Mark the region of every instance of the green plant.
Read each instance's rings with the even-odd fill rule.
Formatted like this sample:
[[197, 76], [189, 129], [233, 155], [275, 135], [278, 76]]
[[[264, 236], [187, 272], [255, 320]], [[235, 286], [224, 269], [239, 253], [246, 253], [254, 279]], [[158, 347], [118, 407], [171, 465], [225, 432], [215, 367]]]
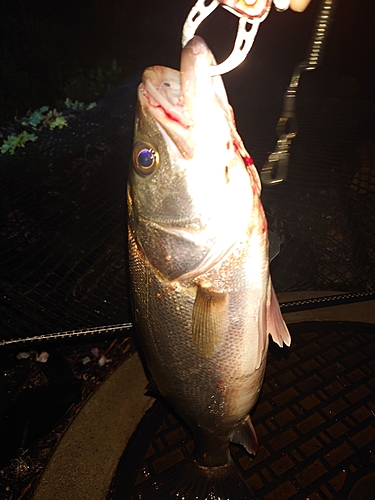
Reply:
[[[44, 127], [49, 127], [50, 130], [61, 129], [68, 126], [68, 122], [61, 112], [58, 112], [57, 109], [49, 110], [49, 106], [42, 106], [42, 107], [32, 112], [31, 112], [20, 120], [21, 125], [30, 127], [34, 130], [40, 130]], [[25, 147], [26, 142], [30, 141], [34, 141], [38, 138], [35, 134], [24, 131], [17, 135], [9, 135], [7, 139], [3, 141], [0, 151], [3, 154], [7, 153], [13, 155], [18, 147]], [[64, 102], [68, 109], [78, 110], [82, 111], [91, 109], [97, 106], [95, 102], [86, 105], [82, 102], [72, 100], [68, 98]]]
[[44, 106], [31, 113], [21, 119], [21, 125], [25, 126], [29, 126], [35, 130], [39, 130], [45, 127], [49, 127], [52, 131], [52, 129], [57, 128], [61, 129], [66, 126], [68, 126], [67, 120], [56, 109], [50, 110], [48, 106]]
[[30, 141], [34, 142], [37, 138], [36, 134], [31, 134], [26, 131], [24, 131], [17, 135], [9, 135], [6, 140], [4, 140], [2, 145], [0, 149], [0, 152], [3, 154], [7, 153], [11, 155], [15, 153], [16, 148], [21, 147], [25, 147], [26, 142]]
[[53, 119], [49, 124], [49, 128], [52, 130], [56, 128], [62, 129], [64, 127], [68, 126], [67, 120], [62, 115], [58, 115], [56, 116], [52, 115]]
[[46, 117], [46, 113], [48, 112], [49, 108], [48, 106], [44, 106], [30, 113], [26, 116], [21, 119], [21, 124], [25, 126], [29, 126], [35, 130], [36, 130]]
[[64, 103], [67, 109], [78, 110], [80, 111], [94, 109], [92, 108], [96, 107], [96, 102], [92, 102], [87, 105], [84, 104], [84, 103], [77, 100], [73, 101], [69, 98], [65, 98], [67, 99], [64, 102]]

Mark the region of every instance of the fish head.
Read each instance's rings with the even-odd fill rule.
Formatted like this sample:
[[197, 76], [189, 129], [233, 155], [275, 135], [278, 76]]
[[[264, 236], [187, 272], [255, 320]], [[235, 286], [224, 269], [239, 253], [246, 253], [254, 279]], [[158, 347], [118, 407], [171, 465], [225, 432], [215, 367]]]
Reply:
[[[236, 129], [232, 108], [229, 104], [223, 82], [220, 76], [211, 77], [210, 68], [216, 62], [206, 43], [199, 37], [194, 37], [182, 50], [180, 71], [160, 66], [154, 66], [145, 70], [138, 91], [138, 102], [134, 135], [133, 162], [129, 177], [128, 198], [131, 227], [136, 228], [147, 254], [157, 261], [157, 267], [170, 279], [195, 274], [205, 271], [222, 257], [249, 225], [254, 197], [260, 194], [260, 183], [258, 175]], [[161, 258], [152, 256], [161, 253], [165, 253]], [[198, 266], [204, 259], [207, 264]], [[176, 243], [179, 251], [174, 253]]]

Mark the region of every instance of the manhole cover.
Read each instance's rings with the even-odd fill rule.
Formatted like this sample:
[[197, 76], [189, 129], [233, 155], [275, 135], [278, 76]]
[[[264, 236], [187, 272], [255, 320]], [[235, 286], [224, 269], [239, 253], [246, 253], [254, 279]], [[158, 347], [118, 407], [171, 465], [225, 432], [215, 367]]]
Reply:
[[[346, 498], [350, 487], [351, 500], [369, 497], [356, 496], [353, 483], [369, 477], [369, 468], [375, 467], [375, 406], [373, 393], [375, 386], [375, 327], [358, 323], [318, 322], [290, 326], [293, 342], [291, 348], [281, 350], [274, 343], [270, 349], [265, 380], [260, 397], [252, 418], [260, 443], [256, 457], [249, 456], [241, 446], [231, 445], [232, 456], [245, 481], [259, 499], [272, 500], [281, 498], [310, 500]], [[152, 492], [162, 473], [175, 464], [191, 461], [194, 443], [188, 430], [162, 403], [157, 402], [143, 419], [122, 457], [107, 500], [153, 500]]]

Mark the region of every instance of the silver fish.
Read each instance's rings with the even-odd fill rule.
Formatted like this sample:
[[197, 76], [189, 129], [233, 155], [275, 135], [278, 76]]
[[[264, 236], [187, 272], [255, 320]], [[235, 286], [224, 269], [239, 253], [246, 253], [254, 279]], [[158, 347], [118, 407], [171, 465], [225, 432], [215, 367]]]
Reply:
[[194, 467], [181, 484], [176, 480], [165, 498], [229, 498], [235, 500], [252, 497], [236, 475], [229, 452], [229, 441], [242, 444], [249, 453], [255, 453], [258, 443], [249, 414], [257, 400], [263, 381], [268, 345], [268, 333], [280, 345], [290, 345], [290, 336], [281, 314], [269, 273], [267, 222], [260, 199], [261, 185], [257, 171], [235, 127], [234, 116], [220, 76], [210, 77], [209, 67], [216, 62], [202, 38], [194, 37], [182, 51], [180, 71], [158, 66], [145, 69], [138, 91], [138, 106], [135, 124], [133, 160], [129, 175], [127, 196], [129, 212], [128, 222], [129, 260], [135, 320], [148, 366], [160, 393], [189, 425], [195, 440]]

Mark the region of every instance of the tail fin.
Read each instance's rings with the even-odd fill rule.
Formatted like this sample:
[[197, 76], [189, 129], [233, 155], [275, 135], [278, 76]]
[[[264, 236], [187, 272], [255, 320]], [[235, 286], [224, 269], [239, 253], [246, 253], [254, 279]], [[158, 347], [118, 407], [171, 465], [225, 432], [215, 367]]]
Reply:
[[140, 497], [144, 500], [224, 500], [255, 500], [256, 497], [250, 491], [237, 469], [232, 465], [208, 468], [209, 467], [200, 467], [195, 461], [190, 463], [175, 466], [165, 471], [159, 478], [157, 484], [154, 483], [148, 492], [143, 491]]

